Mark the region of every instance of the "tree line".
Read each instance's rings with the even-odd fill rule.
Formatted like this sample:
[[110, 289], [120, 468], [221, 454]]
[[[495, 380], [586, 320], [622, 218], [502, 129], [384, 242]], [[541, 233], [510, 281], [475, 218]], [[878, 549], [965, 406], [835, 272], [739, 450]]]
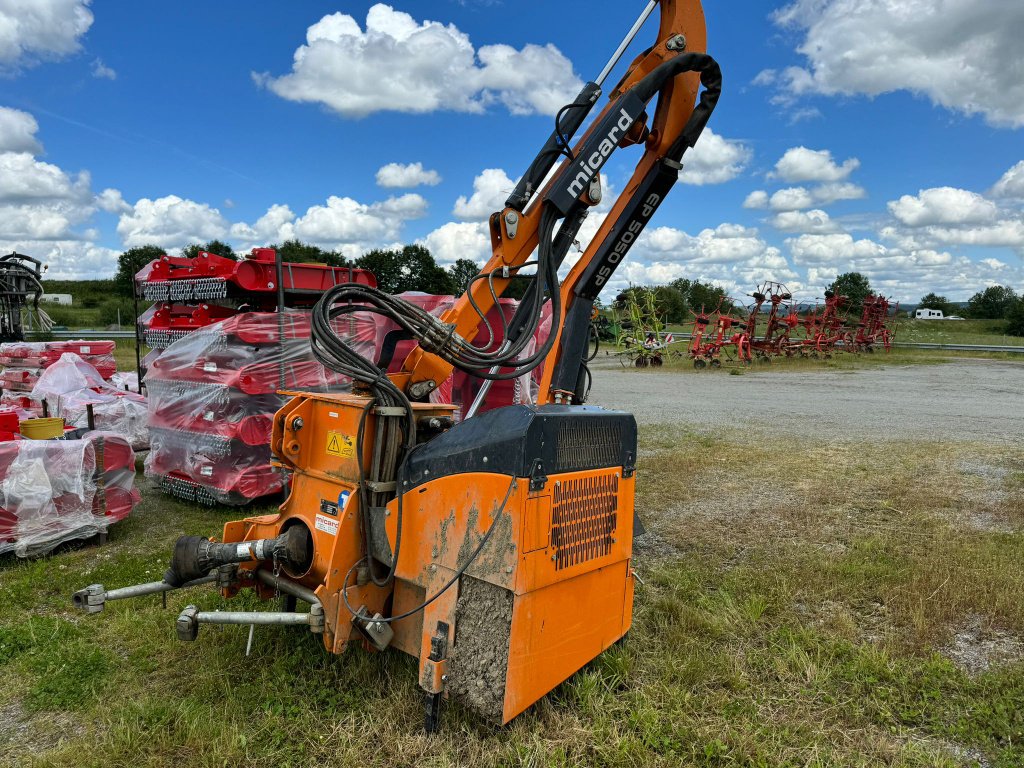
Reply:
[[968, 300], [966, 307], [959, 306], [949, 301], [946, 297], [930, 292], [920, 300], [918, 307], [939, 310], [946, 316], [957, 314], [974, 319], [1003, 320], [1007, 321], [1005, 331], [1006, 335], [1024, 336], [1024, 294], [1018, 295], [1011, 286], [994, 285], [976, 293]]
[[[644, 304], [648, 296], [652, 297], [657, 314], [670, 324], [680, 324], [688, 322], [694, 314], [701, 312], [711, 313], [717, 311], [727, 313], [744, 310], [745, 302], [738, 302], [729, 297], [725, 289], [703, 281], [680, 278], [664, 285], [654, 286], [633, 286], [620, 293], [612, 304], [620, 310], [632, 299]], [[838, 276], [828, 287], [829, 291], [848, 297], [847, 309], [851, 312], [860, 313], [864, 300], [872, 291], [868, 278], [859, 272], [850, 272]]]
[[[477, 264], [468, 259], [460, 259], [446, 268], [438, 264], [428, 249], [419, 245], [408, 245], [401, 248], [371, 250], [351, 261], [339, 253], [294, 239], [269, 246], [281, 253], [283, 261], [297, 263], [319, 263], [371, 270], [376, 275], [379, 288], [388, 293], [415, 291], [438, 295], [459, 295], [478, 272]], [[652, 294], [656, 310], [668, 323], [686, 323], [694, 312], [720, 310], [727, 313], [739, 308], [722, 288], [703, 281], [680, 278], [664, 285], [630, 287], [617, 296], [613, 304], [622, 308], [630, 298], [643, 299]], [[164, 255], [167, 251], [155, 244], [127, 249], [118, 257], [118, 269], [113, 282], [114, 294], [124, 298], [117, 302], [109, 295], [110, 281], [45, 281], [49, 291], [74, 293], [76, 301], [87, 308], [98, 307], [107, 310], [101, 319], [107, 321], [119, 307], [124, 318], [127, 307], [123, 300], [132, 296], [135, 274], [147, 263]], [[975, 293], [964, 308], [933, 292], [923, 296], [917, 307], [942, 310], [945, 315], [958, 314], [975, 319], [1006, 320], [1005, 334], [1024, 337], [1024, 295], [1018, 295], [1012, 287], [995, 285]], [[847, 311], [855, 314], [860, 312], [865, 297], [873, 292], [867, 277], [860, 272], [848, 272], [837, 276], [827, 289], [848, 297]], [[241, 258], [228, 243], [213, 240], [204, 244], [191, 245], [183, 249], [181, 256], [193, 258], [202, 250], [230, 259]], [[525, 287], [525, 280], [512, 283], [505, 295], [517, 298]]]

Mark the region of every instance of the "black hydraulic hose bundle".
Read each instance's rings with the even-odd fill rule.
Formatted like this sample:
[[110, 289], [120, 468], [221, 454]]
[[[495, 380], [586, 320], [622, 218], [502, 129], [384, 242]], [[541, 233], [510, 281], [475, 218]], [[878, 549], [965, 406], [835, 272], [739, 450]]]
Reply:
[[[534, 353], [520, 358], [541, 320], [544, 303], [550, 298], [553, 317], [560, 312], [561, 301], [557, 274], [558, 264], [552, 253], [553, 232], [558, 219], [556, 212], [546, 207], [541, 215], [538, 265], [534, 281], [542, 289], [533, 291], [522, 324], [532, 332], [518, 335], [511, 343], [494, 350], [478, 347], [455, 333], [455, 329], [416, 305], [369, 286], [351, 283], [339, 285], [325, 293], [313, 310], [311, 346], [315, 357], [327, 367], [366, 385], [372, 390], [379, 386], [390, 394], [396, 405], [407, 403], [407, 399], [375, 364], [358, 353], [335, 332], [332, 323], [339, 316], [359, 312], [369, 312], [385, 316], [403, 328], [423, 349], [436, 355], [455, 367], [483, 379], [502, 380], [517, 378], [533, 369], [545, 359], [554, 342], [553, 334]], [[506, 372], [489, 372], [492, 367], [511, 368]]]

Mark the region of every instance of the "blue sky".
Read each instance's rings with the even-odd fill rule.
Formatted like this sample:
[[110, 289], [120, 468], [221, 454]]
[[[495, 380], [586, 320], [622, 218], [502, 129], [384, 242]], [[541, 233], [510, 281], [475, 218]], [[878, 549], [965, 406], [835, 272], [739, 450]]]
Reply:
[[[418, 241], [427, 244], [441, 261], [487, 257], [486, 214], [496, 209], [551, 129], [553, 111], [595, 75], [641, 8], [642, 2], [447, 0], [431, 2], [226, 2], [201, 4], [89, 3], [84, 0], [34, 0], [16, 14], [0, 0], [0, 217], [0, 250], [17, 249], [48, 261], [52, 277], [107, 277], [124, 247], [151, 242], [171, 250], [217, 236], [245, 249], [294, 236], [355, 256], [366, 248]], [[787, 282], [801, 298], [814, 299], [837, 272], [859, 268], [889, 295], [912, 301], [931, 289], [958, 300], [994, 282], [1024, 288], [1024, 50], [1024, 5], [1017, 0], [799, 0], [789, 3], [706, 3], [710, 52], [722, 64], [725, 86], [720, 104], [680, 183], [612, 285], [664, 282], [678, 276], [713, 280], [738, 293], [766, 278]], [[640, 153], [619, 151], [605, 169], [611, 190], [621, 189]], [[632, 53], [654, 41], [655, 25], [648, 24]]]

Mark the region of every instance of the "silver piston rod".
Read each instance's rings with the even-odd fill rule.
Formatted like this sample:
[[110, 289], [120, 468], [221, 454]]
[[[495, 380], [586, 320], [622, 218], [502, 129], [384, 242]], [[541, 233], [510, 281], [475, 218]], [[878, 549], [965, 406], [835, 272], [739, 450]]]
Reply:
[[658, 5], [658, 0], [650, 0], [645, 8], [613, 54], [595, 81], [598, 86], [602, 85], [610, 73], [634, 39], [644, 24]]

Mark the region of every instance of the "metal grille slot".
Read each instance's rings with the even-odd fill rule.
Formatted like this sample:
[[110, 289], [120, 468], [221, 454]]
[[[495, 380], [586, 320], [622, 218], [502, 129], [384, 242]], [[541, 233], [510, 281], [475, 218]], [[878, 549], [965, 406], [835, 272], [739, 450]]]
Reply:
[[617, 504], [619, 479], [614, 472], [604, 475], [560, 481], [554, 489], [552, 512], [551, 541], [553, 547], [556, 570], [574, 566], [610, 554], [617, 525]]
[[552, 471], [557, 472], [576, 471], [617, 466], [620, 461], [620, 448], [623, 438], [618, 424], [601, 423], [591, 419], [573, 419], [559, 424], [557, 436], [556, 466]]

